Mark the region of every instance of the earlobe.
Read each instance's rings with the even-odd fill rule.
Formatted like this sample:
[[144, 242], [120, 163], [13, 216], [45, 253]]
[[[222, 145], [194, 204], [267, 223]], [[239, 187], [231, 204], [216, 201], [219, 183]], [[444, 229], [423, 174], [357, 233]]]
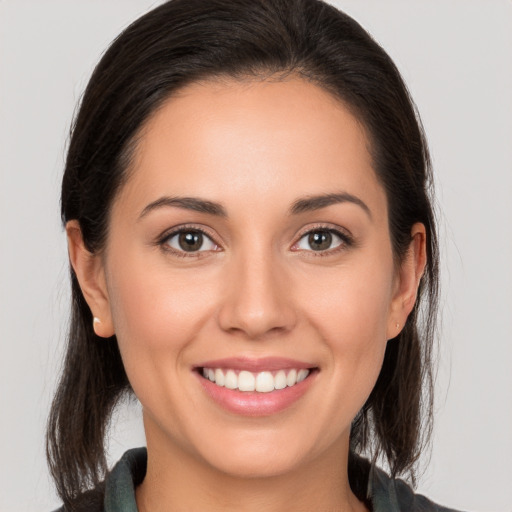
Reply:
[[401, 264], [397, 282], [392, 302], [388, 330], [388, 339], [394, 338], [399, 334], [415, 304], [419, 285], [424, 272], [427, 260], [426, 251], [426, 231], [425, 226], [421, 223], [415, 223], [411, 230], [411, 241], [407, 252]]
[[77, 220], [67, 221], [66, 228], [68, 245], [69, 259], [78, 281], [84, 297], [91, 310], [93, 318], [93, 327], [96, 334], [101, 337], [111, 337], [115, 332], [113, 326], [108, 293], [107, 289], [103, 262], [100, 256], [87, 250], [84, 243], [80, 226]]

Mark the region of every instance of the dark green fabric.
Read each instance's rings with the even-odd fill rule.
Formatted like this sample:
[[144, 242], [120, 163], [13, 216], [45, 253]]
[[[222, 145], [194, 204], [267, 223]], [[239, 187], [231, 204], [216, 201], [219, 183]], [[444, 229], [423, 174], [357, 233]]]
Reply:
[[368, 480], [367, 496], [370, 500], [374, 512], [457, 512], [457, 511], [440, 506], [432, 502], [422, 495], [415, 494], [409, 486], [401, 480], [397, 479], [392, 479], [384, 472], [374, 466], [371, 468]]
[[[138, 448], [127, 451], [109, 474], [106, 480], [104, 489], [99, 489], [95, 496], [93, 491], [93, 501], [88, 501], [88, 505], [80, 505], [72, 510], [79, 512], [138, 512], [135, 499], [135, 489], [142, 481], [146, 473], [147, 457], [146, 448]], [[362, 463], [359, 468], [367, 468], [363, 473], [367, 502], [373, 512], [457, 512], [435, 504], [423, 496], [415, 494], [407, 484], [400, 480], [391, 479], [386, 473], [361, 459]], [[104, 493], [104, 507], [101, 507], [99, 497]], [[62, 507], [58, 512], [66, 512]]]
[[135, 487], [142, 482], [146, 472], [147, 458], [147, 453], [146, 448], [138, 448], [127, 451], [113, 469], [106, 481], [105, 494], [105, 512], [138, 512], [135, 499]]

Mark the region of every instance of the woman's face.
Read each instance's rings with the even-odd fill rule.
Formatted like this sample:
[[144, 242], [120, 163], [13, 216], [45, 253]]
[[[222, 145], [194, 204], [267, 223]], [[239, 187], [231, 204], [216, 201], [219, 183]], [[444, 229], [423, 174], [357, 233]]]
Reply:
[[104, 330], [112, 323], [131, 385], [142, 404], [148, 445], [157, 445], [162, 454], [185, 456], [229, 474], [252, 476], [274, 475], [313, 464], [328, 456], [346, 454], [351, 423], [371, 392], [380, 371], [387, 340], [398, 333], [397, 322], [403, 325], [400, 272], [395, 271], [389, 231], [386, 196], [374, 173], [364, 129], [344, 105], [318, 87], [297, 79], [281, 82], [208, 82], [188, 86], [162, 106], [143, 129], [128, 180], [114, 202], [106, 250], [102, 257], [106, 303], [98, 311]]

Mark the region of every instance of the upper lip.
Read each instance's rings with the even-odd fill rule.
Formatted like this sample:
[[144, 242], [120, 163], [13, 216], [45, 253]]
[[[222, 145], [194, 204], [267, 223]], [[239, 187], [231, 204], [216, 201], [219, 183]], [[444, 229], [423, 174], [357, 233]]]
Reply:
[[278, 357], [250, 358], [251, 357], [233, 357], [207, 361], [197, 365], [196, 368], [218, 368], [240, 370], [244, 370], [254, 372], [259, 372], [267, 370], [296, 369], [308, 369], [315, 368], [315, 365], [307, 362], [304, 362], [288, 358]]

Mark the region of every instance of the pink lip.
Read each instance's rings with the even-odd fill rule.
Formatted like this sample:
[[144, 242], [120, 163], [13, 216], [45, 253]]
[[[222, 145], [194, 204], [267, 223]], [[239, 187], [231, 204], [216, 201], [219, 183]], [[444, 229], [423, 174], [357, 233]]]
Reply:
[[272, 357], [258, 358], [239, 357], [235, 358], [226, 358], [217, 360], [207, 361], [197, 365], [196, 368], [217, 368], [238, 370], [242, 371], [243, 370], [254, 372], [258, 372], [267, 370], [271, 371], [283, 369], [303, 369], [315, 368], [314, 364], [297, 361], [288, 358]]
[[[195, 372], [200, 383], [210, 399], [225, 410], [239, 415], [256, 417], [257, 416], [268, 416], [283, 411], [299, 400], [308, 390], [314, 382], [318, 372], [314, 369], [305, 380], [293, 386], [267, 393], [251, 392], [243, 392], [219, 386], [202, 376], [199, 371]], [[252, 359], [246, 358], [230, 358], [206, 362], [196, 367], [196, 369], [204, 367], [209, 368], [225, 368], [257, 372], [266, 370], [314, 368], [311, 364], [303, 363], [289, 359], [277, 358]]]

